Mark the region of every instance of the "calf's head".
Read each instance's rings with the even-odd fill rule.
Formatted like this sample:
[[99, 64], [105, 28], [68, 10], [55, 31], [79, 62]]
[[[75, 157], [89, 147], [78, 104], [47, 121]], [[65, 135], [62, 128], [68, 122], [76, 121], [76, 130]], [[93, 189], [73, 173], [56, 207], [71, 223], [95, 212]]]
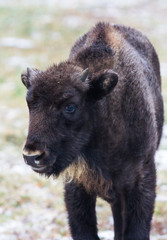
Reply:
[[36, 69], [32, 69], [28, 68], [26, 72], [21, 75], [22, 81], [27, 88], [27, 94], [26, 98], [29, 110], [29, 127], [27, 139], [23, 151], [23, 155], [26, 163], [31, 166], [34, 171], [48, 175], [53, 174], [57, 176], [76, 159], [82, 152], [83, 147], [88, 144], [92, 131], [93, 126], [92, 122], [96, 111], [96, 102], [105, 96], [116, 86], [118, 79], [117, 74], [110, 70], [101, 72], [94, 74], [90, 74], [87, 69], [84, 70], [68, 62], [64, 62], [57, 66], [55, 65], [43, 72]]

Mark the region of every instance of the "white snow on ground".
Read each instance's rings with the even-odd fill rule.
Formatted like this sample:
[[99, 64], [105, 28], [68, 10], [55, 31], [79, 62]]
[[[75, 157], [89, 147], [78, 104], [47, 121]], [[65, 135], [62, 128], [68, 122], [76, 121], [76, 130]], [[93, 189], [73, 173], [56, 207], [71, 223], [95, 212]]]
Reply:
[[25, 65], [30, 66], [31, 63], [30, 62], [27, 58], [18, 56], [11, 56], [13, 57], [9, 57], [6, 62], [6, 64], [11, 66], [14, 67], [21, 66], [19, 67], [24, 67], [27, 66]]
[[5, 38], [1, 38], [0, 41], [0, 46], [5, 47], [14, 47], [24, 49], [30, 49], [34, 47], [34, 43], [29, 39], [22, 38], [12, 37], [3, 37]]
[[162, 146], [160, 147], [164, 149], [159, 149], [156, 153], [155, 160], [157, 164], [157, 169], [160, 170], [167, 170], [167, 125], [164, 125], [163, 130], [163, 132], [160, 146]]
[[99, 234], [98, 234], [101, 239], [109, 240], [113, 239], [114, 235], [114, 232], [112, 231], [100, 231]]
[[[167, 77], [167, 63], [165, 62], [161, 62], [160, 67], [161, 65], [161, 76], [163, 77]], [[166, 31], [166, 30], [165, 29], [165, 31]]]
[[150, 239], [153, 240], [167, 240], [167, 235], [164, 235], [160, 236], [160, 234], [157, 238], [157, 236], [154, 236]]
[[[141, 4], [145, 2], [145, 0], [140, 0], [136, 1], [132, 0], [125, 0], [127, 1], [121, 0], [116, 0], [118, 1], [112, 0], [102, 0], [104, 1], [98, 0], [69, 0], [71, 1], [65, 0], [41, 0], [31, 0], [27, 1], [21, 0], [19, 2], [22, 5], [41, 5], [54, 6], [58, 8], [69, 9], [78, 7], [82, 6], [91, 7], [96, 6], [100, 7], [105, 5], [110, 6], [126, 7], [135, 6], [139, 4]], [[19, 0], [1, 0], [1, 5], [14, 5], [18, 4], [18, 1]]]
[[167, 170], [167, 150], [158, 150], [156, 154], [155, 158], [157, 165], [157, 169], [160, 170]]

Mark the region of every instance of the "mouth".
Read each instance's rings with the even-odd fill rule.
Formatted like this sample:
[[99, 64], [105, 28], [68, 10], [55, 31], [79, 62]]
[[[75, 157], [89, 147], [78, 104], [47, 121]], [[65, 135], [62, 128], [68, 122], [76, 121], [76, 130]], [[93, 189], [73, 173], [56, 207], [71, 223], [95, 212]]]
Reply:
[[[45, 176], [50, 177], [51, 175], [58, 176], [62, 169], [61, 165], [58, 163], [57, 165], [58, 156], [54, 154], [46, 154], [45, 152], [45, 155], [40, 155], [43, 156], [39, 158], [37, 155], [37, 157], [32, 155], [33, 156], [28, 156], [23, 154], [24, 160], [27, 165], [30, 166], [33, 171], [40, 174], [44, 174]], [[60, 162], [59, 160], [58, 162]]]
[[37, 167], [32, 167], [34, 166], [31, 167], [33, 171], [40, 173], [44, 172], [48, 167], [47, 166]]
[[33, 156], [28, 156], [23, 154], [24, 160], [26, 164], [30, 166], [32, 170], [38, 173], [46, 173], [46, 174], [51, 171], [57, 159], [57, 157], [55, 157], [55, 156], [51, 158], [50, 156], [45, 154], [41, 154], [40, 156], [36, 155], [35, 156], [31, 155]]

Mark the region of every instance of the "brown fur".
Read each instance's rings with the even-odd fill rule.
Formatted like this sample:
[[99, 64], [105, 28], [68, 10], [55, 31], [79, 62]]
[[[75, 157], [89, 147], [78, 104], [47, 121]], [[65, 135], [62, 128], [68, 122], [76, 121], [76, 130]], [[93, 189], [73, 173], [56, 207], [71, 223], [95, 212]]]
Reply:
[[[120, 33], [114, 28], [114, 26], [108, 23], [100, 23], [90, 30], [86, 35], [86, 39], [81, 49], [75, 55], [75, 45], [71, 52], [70, 57], [70, 61], [78, 62], [80, 64], [79, 62], [84, 59], [84, 67], [89, 66], [89, 71], [93, 73], [97, 72], [100, 70], [109, 69], [113, 68], [113, 64], [117, 64], [118, 58], [118, 54], [123, 44], [124, 39]], [[90, 50], [89, 50], [91, 45], [92, 46], [97, 40], [97, 44], [101, 41], [105, 41], [106, 45], [107, 44], [108, 48], [110, 48], [114, 51], [111, 53], [114, 57], [112, 58], [107, 52], [107, 55], [104, 51], [103, 54], [98, 57], [93, 57], [93, 53], [92, 55], [93, 61], [90, 61], [91, 55]], [[89, 56], [86, 55], [87, 50], [89, 52]], [[78, 42], [83, 40], [82, 37]]]
[[99, 171], [91, 169], [83, 157], [79, 157], [77, 160], [77, 161], [74, 162], [67, 168], [61, 173], [61, 177], [62, 177], [65, 183], [69, 183], [73, 181], [77, 183], [79, 185], [83, 185], [87, 192], [90, 193], [94, 192], [95, 193], [96, 193], [98, 189], [98, 192], [103, 192], [105, 198], [108, 198], [109, 196], [109, 189], [110, 189], [112, 184], [111, 181], [109, 182], [106, 181], [103, 176], [100, 170]]
[[28, 90], [27, 101], [30, 112], [30, 120], [29, 131], [24, 151], [25, 162], [30, 165], [34, 171], [47, 176], [62, 176], [65, 182], [65, 201], [69, 216], [69, 222], [72, 235], [74, 240], [98, 240], [95, 209], [96, 197], [101, 197], [112, 205], [114, 221], [115, 240], [149, 240], [151, 221], [154, 208], [156, 179], [154, 156], [161, 138], [163, 122], [163, 103], [161, 93], [161, 83], [159, 63], [154, 47], [144, 35], [136, 30], [128, 27], [100, 22], [77, 40], [72, 49], [68, 60], [57, 65], [53, 65], [45, 71], [40, 71], [36, 69], [28, 69], [22, 76], [22, 80]]

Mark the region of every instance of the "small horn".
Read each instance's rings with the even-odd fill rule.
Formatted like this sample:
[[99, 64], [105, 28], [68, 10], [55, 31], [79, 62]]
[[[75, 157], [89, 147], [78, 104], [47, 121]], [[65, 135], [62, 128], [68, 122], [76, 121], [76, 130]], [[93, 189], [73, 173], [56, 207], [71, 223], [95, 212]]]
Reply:
[[82, 73], [80, 79], [83, 83], [86, 79], [89, 73], [88, 70], [90, 69], [86, 68]]

